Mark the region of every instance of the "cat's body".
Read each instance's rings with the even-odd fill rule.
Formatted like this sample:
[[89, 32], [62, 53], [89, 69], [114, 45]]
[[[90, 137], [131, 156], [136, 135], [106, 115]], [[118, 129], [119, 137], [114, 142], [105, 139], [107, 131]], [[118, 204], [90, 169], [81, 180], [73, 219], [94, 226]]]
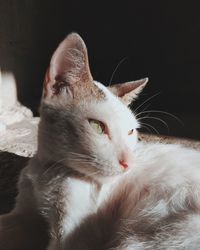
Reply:
[[[36, 161], [25, 170], [27, 176], [31, 177], [31, 181], [38, 190], [33, 191], [38, 204], [41, 204], [39, 209], [42, 214], [47, 218], [51, 225], [52, 240], [48, 249], [78, 249], [102, 249], [156, 249], [199, 249], [200, 243], [200, 215], [199, 211], [200, 203], [200, 166], [199, 168], [200, 159], [199, 152], [181, 147], [177, 145], [168, 145], [145, 143], [139, 143], [135, 151], [135, 161], [133, 169], [111, 183], [106, 183], [98, 190], [94, 183], [74, 177], [70, 173], [68, 176], [55, 169], [45, 173], [42, 179], [43, 172], [35, 172]], [[31, 196], [31, 202], [35, 198]], [[64, 245], [59, 245], [63, 242]]]
[[[79, 228], [66, 239], [66, 249], [113, 249], [117, 250], [152, 249], [158, 250], [163, 249], [200, 249], [200, 215], [199, 211], [200, 203], [200, 182], [199, 167], [191, 167], [192, 165], [199, 166], [199, 153], [175, 145], [147, 144], [139, 146], [140, 148], [136, 149], [136, 160], [135, 169], [116, 182], [105, 202], [95, 215], [92, 215], [85, 220]], [[191, 160], [187, 160], [190, 154]], [[182, 158], [182, 161], [176, 160]], [[145, 159], [143, 157], [145, 152]]]
[[[4, 217], [0, 220], [0, 238], [12, 236], [15, 231], [6, 231], [5, 226], [19, 218], [27, 218], [26, 225], [28, 235], [36, 242], [38, 233], [28, 229], [32, 217], [33, 226], [40, 222], [38, 246], [34, 249], [44, 249], [47, 244], [47, 232], [49, 232], [48, 250], [96, 250], [167, 249], [200, 249], [200, 152], [175, 145], [154, 144], [137, 142], [137, 129], [139, 125], [134, 115], [123, 103], [129, 104], [133, 100], [146, 84], [146, 79], [114, 86], [108, 89], [98, 82], [94, 82], [90, 74], [86, 48], [81, 38], [76, 34], [70, 34], [61, 44], [53, 56], [49, 69], [46, 74], [41, 109], [41, 119], [39, 127], [39, 141], [38, 152], [23, 171], [19, 181], [19, 193], [16, 206], [10, 216], [14, 215], [16, 219], [8, 219]], [[30, 249], [22, 241], [19, 248], [15, 242], [11, 248], [8, 241], [4, 245], [4, 250]], [[44, 243], [39, 241], [44, 237]], [[26, 243], [31, 246], [32, 242]]]

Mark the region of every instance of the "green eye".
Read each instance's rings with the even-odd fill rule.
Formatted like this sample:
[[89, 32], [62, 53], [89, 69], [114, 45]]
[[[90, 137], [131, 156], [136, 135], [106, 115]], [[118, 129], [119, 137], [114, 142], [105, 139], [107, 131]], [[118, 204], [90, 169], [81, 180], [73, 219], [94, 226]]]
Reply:
[[101, 121], [95, 120], [90, 119], [89, 121], [90, 125], [94, 130], [96, 132], [99, 134], [101, 134], [105, 133], [105, 126]]

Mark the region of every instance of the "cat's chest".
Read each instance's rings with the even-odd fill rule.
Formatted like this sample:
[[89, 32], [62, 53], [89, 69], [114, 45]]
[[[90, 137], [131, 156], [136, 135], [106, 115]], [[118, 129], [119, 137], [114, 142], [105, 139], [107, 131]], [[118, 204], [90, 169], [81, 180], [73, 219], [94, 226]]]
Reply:
[[66, 189], [65, 210], [65, 214], [62, 222], [63, 224], [63, 228], [65, 236], [74, 230], [76, 226], [80, 225], [81, 221], [95, 210], [96, 208], [94, 201], [93, 186], [87, 182], [71, 178], [69, 179], [68, 179], [66, 183], [63, 183], [63, 188], [64, 188], [66, 184]]

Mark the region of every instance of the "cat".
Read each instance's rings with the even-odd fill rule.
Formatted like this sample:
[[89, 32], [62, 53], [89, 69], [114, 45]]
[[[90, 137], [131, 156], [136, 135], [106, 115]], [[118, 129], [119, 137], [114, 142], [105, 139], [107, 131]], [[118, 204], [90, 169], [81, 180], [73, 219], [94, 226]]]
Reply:
[[49, 68], [46, 73], [40, 109], [41, 120], [39, 126], [37, 152], [20, 175], [18, 186], [19, 192], [14, 210], [9, 214], [0, 218], [0, 240], [4, 245], [3, 250], [28, 249], [69, 250], [98, 250], [187, 249], [200, 249], [200, 152], [193, 149], [186, 148], [179, 145], [167, 145], [160, 143], [145, 143], [138, 141], [138, 135], [137, 130], [140, 126], [135, 114], [127, 107], [135, 99], [147, 84], [148, 78], [122, 84], [117, 84], [107, 87], [93, 79], [90, 72], [87, 51], [84, 41], [77, 33], [71, 33], [58, 47], [51, 59]]

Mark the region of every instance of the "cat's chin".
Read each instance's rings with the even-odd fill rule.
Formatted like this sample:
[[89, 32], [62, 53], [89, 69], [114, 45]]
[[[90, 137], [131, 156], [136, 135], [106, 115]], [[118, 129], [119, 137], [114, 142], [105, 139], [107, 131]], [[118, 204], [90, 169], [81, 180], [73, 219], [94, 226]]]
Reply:
[[99, 174], [93, 175], [93, 179], [102, 184], [104, 184], [114, 182], [118, 180], [125, 175], [131, 170], [129, 169], [118, 168], [121, 169], [114, 172], [113, 170], [113, 172], [108, 174], [106, 173]]
[[74, 160], [73, 164], [67, 164], [65, 165], [68, 173], [71, 168], [72, 173], [76, 176], [76, 177], [90, 181], [95, 182], [102, 184], [112, 182], [121, 177], [125, 173], [128, 171], [123, 169], [120, 166], [116, 169], [112, 168], [112, 172], [111, 170], [106, 171], [103, 167], [98, 169], [94, 168], [94, 166], [89, 164], [84, 164], [83, 162], [80, 168], [80, 165], [75, 161]]
[[122, 172], [121, 174], [110, 176], [98, 176], [98, 178], [94, 178], [94, 181], [95, 179], [98, 183], [102, 184], [106, 184], [114, 182], [118, 180], [123, 174]]
[[87, 179], [88, 178], [89, 178], [89, 180], [100, 184], [101, 185], [111, 183], [116, 181], [120, 179], [125, 173], [123, 172], [118, 172], [118, 173], [110, 175], [103, 174], [93, 175], [92, 177], [87, 177], [87, 175], [85, 175]]
[[115, 173], [110, 174], [104, 173], [92, 173], [87, 171], [79, 170], [81, 169], [76, 169], [76, 170], [73, 168], [75, 171], [76, 178], [77, 177], [81, 179], [85, 179], [86, 181], [100, 183], [98, 184], [104, 185], [102, 184], [110, 183], [114, 182], [124, 175], [125, 173], [124, 171], [120, 171]]

